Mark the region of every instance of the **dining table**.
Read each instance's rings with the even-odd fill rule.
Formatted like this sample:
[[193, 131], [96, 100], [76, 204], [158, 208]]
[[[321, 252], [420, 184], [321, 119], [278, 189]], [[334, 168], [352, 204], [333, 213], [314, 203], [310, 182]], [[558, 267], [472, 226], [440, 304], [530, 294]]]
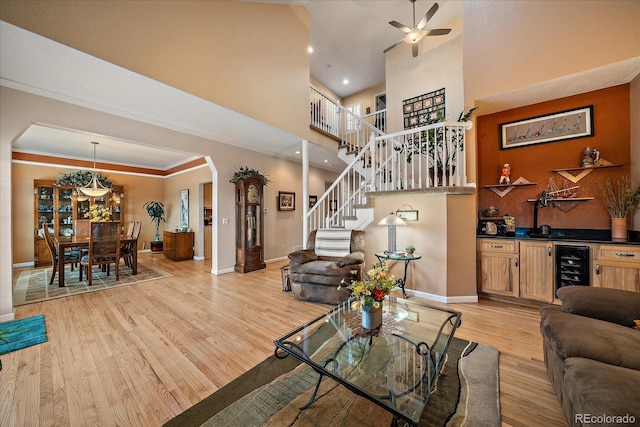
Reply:
[[[87, 236], [73, 236], [70, 238], [63, 238], [65, 239], [56, 238], [55, 243], [57, 247], [58, 257], [58, 281], [59, 287], [64, 287], [65, 285], [64, 263], [65, 259], [64, 255], [65, 251], [76, 248], [81, 250], [83, 248], [89, 248], [90, 238]], [[132, 257], [132, 275], [137, 275], [137, 239], [129, 236], [123, 235], [120, 238], [121, 247], [122, 246], [132, 243], [133, 250]]]

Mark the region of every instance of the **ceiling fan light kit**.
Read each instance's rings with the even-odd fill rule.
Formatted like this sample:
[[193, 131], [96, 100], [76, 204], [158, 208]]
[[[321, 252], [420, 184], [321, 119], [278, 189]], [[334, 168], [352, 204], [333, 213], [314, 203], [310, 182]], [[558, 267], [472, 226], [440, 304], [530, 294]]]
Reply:
[[415, 28], [412, 30], [405, 36], [404, 41], [409, 44], [417, 43], [418, 42], [425, 36], [425, 32]]
[[411, 28], [397, 21], [390, 21], [389, 24], [396, 28], [397, 28], [406, 33], [405, 37], [388, 48], [384, 50], [384, 54], [403, 42], [412, 45], [412, 57], [418, 57], [418, 43], [426, 36], [436, 36], [449, 34], [452, 29], [442, 29], [424, 30], [425, 26], [437, 11], [439, 7], [436, 2], [427, 12], [417, 25], [415, 19], [415, 0], [410, 0], [413, 6], [413, 25]]

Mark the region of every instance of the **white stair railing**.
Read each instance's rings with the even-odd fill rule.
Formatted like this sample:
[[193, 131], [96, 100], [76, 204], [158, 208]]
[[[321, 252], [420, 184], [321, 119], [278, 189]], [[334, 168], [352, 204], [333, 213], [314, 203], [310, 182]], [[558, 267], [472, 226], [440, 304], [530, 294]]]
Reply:
[[309, 230], [321, 228], [343, 227], [345, 219], [354, 216], [357, 206], [367, 204], [366, 192], [371, 190], [369, 183], [371, 179], [367, 178], [367, 174], [362, 172], [362, 165], [364, 161], [370, 154], [370, 147], [376, 143], [373, 134], [369, 143], [357, 153], [352, 161], [339, 176], [324, 194], [319, 198], [317, 202], [308, 212], [306, 220], [309, 221]]
[[360, 118], [311, 86], [311, 125], [339, 138], [343, 146], [354, 158], [336, 180], [309, 211], [304, 219], [308, 224], [308, 231], [319, 228], [344, 227], [345, 220], [355, 217], [357, 208], [367, 204], [367, 193], [373, 191], [394, 191], [466, 185], [465, 132], [471, 129], [472, 122], [442, 122], [387, 135], [378, 126], [386, 127], [386, 109]]
[[340, 105], [317, 89], [310, 85], [310, 125], [320, 130], [337, 138], [341, 138], [341, 132], [342, 120], [340, 112]]
[[358, 152], [367, 144], [369, 136], [373, 132], [379, 135], [384, 134], [384, 129], [386, 125], [386, 109], [375, 112], [361, 117], [348, 110], [316, 88], [310, 85], [310, 125], [315, 128], [325, 133], [333, 136], [340, 141], [341, 146], [346, 148], [348, 152]]
[[453, 186], [463, 186], [467, 185], [466, 176], [466, 164], [464, 152], [466, 139], [465, 132], [471, 128], [473, 122], [442, 122], [391, 134], [376, 137], [372, 156], [375, 164], [386, 165], [376, 173], [374, 185], [379, 191], [383, 191]]
[[466, 185], [466, 165], [464, 153], [465, 143], [465, 132], [471, 128], [471, 122], [443, 122], [387, 135], [377, 135], [372, 133], [368, 143], [357, 153], [352, 161], [325, 193], [320, 197], [316, 205], [308, 211], [309, 230], [344, 226], [344, 220], [355, 215], [355, 211], [359, 205], [367, 205], [366, 193], [373, 191], [395, 191]]

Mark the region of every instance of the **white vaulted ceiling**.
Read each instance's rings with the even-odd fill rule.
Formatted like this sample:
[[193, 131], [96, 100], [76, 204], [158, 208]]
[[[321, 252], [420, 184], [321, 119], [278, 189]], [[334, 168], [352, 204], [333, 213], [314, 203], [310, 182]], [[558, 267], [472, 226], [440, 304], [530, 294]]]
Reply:
[[[300, 156], [295, 153], [302, 141], [298, 137], [194, 96], [7, 23], [0, 21], [0, 85], [89, 108], [109, 114], [139, 121], [156, 126], [300, 162]], [[81, 129], [63, 129], [44, 123], [37, 123], [25, 130], [13, 143], [13, 151], [92, 160], [93, 150], [90, 141], [102, 142], [98, 149], [99, 161], [127, 165], [154, 168], [164, 170], [197, 157], [199, 153], [166, 150], [140, 143], [136, 138], [114, 138], [109, 135], [89, 135]], [[333, 151], [311, 143], [309, 152], [313, 166], [339, 171], [341, 162]]]

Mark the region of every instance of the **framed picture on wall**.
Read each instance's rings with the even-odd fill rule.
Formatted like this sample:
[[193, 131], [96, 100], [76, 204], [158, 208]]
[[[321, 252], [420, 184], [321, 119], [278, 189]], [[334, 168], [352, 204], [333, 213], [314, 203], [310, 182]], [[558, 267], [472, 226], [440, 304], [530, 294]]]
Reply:
[[593, 105], [582, 107], [579, 108], [502, 124], [500, 125], [501, 149], [515, 148], [534, 144], [545, 143], [576, 138], [589, 137], [594, 135], [593, 117]]
[[309, 198], [309, 208], [312, 208], [317, 203], [318, 197], [317, 195], [310, 195]]
[[278, 191], [278, 210], [283, 211], [295, 211], [295, 193], [291, 192], [286, 192]]
[[397, 210], [396, 212], [396, 216], [401, 219], [405, 221], [418, 221], [418, 210]]
[[180, 191], [180, 227], [183, 231], [189, 227], [189, 189], [184, 189]]

